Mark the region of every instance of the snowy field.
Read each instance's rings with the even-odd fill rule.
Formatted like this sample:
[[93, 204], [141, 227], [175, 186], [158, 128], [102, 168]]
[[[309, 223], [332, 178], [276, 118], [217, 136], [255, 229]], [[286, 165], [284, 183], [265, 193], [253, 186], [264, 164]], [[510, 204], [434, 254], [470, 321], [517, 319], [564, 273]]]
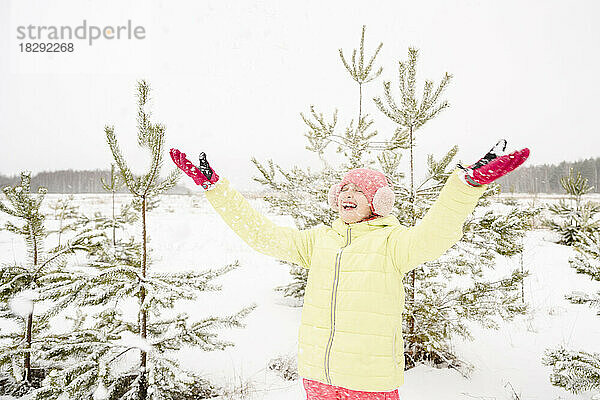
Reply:
[[[180, 302], [177, 311], [186, 311], [193, 320], [211, 314], [232, 313], [255, 302], [258, 308], [246, 319], [246, 329], [222, 330], [222, 337], [234, 341], [236, 346], [220, 352], [205, 353], [192, 348], [178, 354], [183, 367], [195, 370], [216, 382], [239, 390], [238, 399], [292, 400], [305, 399], [301, 381], [285, 381], [266, 367], [270, 359], [295, 352], [301, 309], [273, 289], [290, 281], [288, 269], [275, 260], [253, 251], [226, 226], [211, 208], [202, 194], [189, 196], [164, 196], [159, 208], [148, 214], [148, 226], [155, 271], [177, 271], [221, 266], [239, 260], [240, 268], [221, 277], [222, 291], [202, 293], [194, 303]], [[406, 372], [404, 386], [399, 389], [401, 400], [447, 400], [470, 399], [491, 400], [516, 399], [527, 400], [582, 399], [600, 399], [600, 395], [589, 392], [573, 395], [549, 383], [550, 368], [540, 364], [545, 348], [563, 345], [570, 349], [600, 352], [600, 318], [588, 306], [571, 304], [562, 297], [573, 290], [595, 293], [599, 288], [597, 283], [571, 269], [567, 261], [573, 253], [572, 249], [552, 243], [553, 233], [543, 230], [536, 230], [526, 235], [524, 265], [532, 274], [525, 280], [525, 295], [531, 311], [512, 322], [501, 324], [500, 330], [485, 330], [474, 325], [472, 331], [475, 341], [456, 340], [453, 344], [459, 356], [473, 364], [475, 369], [468, 380], [452, 369], [436, 369], [422, 365]], [[21, 238], [5, 231], [0, 231], [0, 262], [10, 262], [23, 259], [25, 249]], [[110, 211], [110, 195], [75, 195], [76, 203], [88, 216], [98, 209], [108, 215]], [[291, 217], [271, 215], [262, 199], [250, 200], [255, 207], [271, 216], [273, 221], [282, 225], [294, 225]], [[494, 274], [515, 268], [518, 260], [501, 259]], [[45, 203], [46, 209], [58, 199], [66, 196], [48, 195]], [[551, 202], [557, 198], [539, 196], [534, 201]], [[515, 195], [522, 202], [531, 203], [534, 198]], [[127, 201], [129, 196], [119, 195], [119, 203]], [[53, 245], [57, 237], [51, 236], [46, 244]], [[135, 313], [136, 305], [132, 303], [128, 312]], [[3, 226], [6, 217], [2, 214], [0, 222]], [[51, 229], [54, 221], [50, 220], [46, 223]], [[0, 329], [12, 329], [5, 323]], [[76, 262], [85, 261], [81, 255]]]

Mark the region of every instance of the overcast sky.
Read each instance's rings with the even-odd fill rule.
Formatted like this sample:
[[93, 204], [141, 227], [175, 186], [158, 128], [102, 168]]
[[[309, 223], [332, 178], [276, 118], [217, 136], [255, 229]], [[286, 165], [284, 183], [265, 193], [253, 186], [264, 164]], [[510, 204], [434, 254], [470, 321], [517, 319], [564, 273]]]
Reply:
[[[371, 99], [382, 94], [382, 80], [390, 80], [397, 95], [397, 61], [406, 59], [409, 45], [420, 49], [417, 80], [419, 94], [426, 78], [438, 83], [446, 71], [455, 76], [444, 96], [452, 105], [418, 132], [417, 165], [423, 165], [428, 152], [440, 156], [454, 143], [460, 146], [459, 158], [467, 162], [480, 158], [499, 138], [506, 138], [511, 148], [531, 147], [530, 165], [600, 156], [597, 116], [600, 62], [599, 1], [378, 1], [144, 1], [0, 1], [0, 173], [15, 174], [25, 169], [37, 172], [44, 170], [108, 168], [112, 159], [102, 130], [105, 124], [114, 125], [123, 150], [133, 169], [140, 172], [149, 160], [136, 146], [134, 88], [137, 79], [145, 78], [152, 84], [154, 118], [167, 126], [166, 147], [177, 147], [191, 155], [205, 150], [215, 170], [241, 188], [249, 188], [256, 171], [249, 158], [271, 159], [283, 165], [319, 166], [315, 156], [304, 149], [306, 128], [298, 113], [308, 111], [311, 103], [328, 116], [339, 107], [338, 134], [358, 112], [358, 88], [339, 60], [338, 47], [348, 54], [359, 44], [361, 25], [367, 25], [366, 52], [370, 55], [380, 41], [384, 43], [376, 65], [385, 67], [382, 76], [364, 88], [364, 110], [372, 115], [381, 140], [388, 139], [395, 126], [376, 109]], [[42, 54], [20, 53], [17, 26], [79, 26], [84, 21], [100, 27], [131, 24], [145, 28], [145, 39], [96, 40], [91, 46], [85, 41], [75, 40], [73, 53]]]

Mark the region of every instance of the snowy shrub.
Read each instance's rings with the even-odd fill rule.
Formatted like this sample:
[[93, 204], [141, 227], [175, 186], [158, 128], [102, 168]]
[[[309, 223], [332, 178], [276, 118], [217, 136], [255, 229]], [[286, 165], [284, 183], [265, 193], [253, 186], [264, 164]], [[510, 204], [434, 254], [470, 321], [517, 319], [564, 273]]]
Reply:
[[582, 234], [579, 243], [576, 247], [577, 253], [574, 258], [569, 260], [570, 265], [579, 273], [589, 275], [593, 280], [600, 281], [600, 232], [593, 232], [591, 233]]
[[548, 208], [554, 218], [545, 221], [545, 224], [552, 230], [558, 233], [560, 238], [558, 243], [571, 246], [581, 243], [584, 236], [600, 232], [600, 221], [597, 216], [600, 212], [600, 204], [591, 201], [583, 202], [581, 197], [593, 189], [582, 176], [580, 172], [575, 172], [571, 169], [568, 176], [562, 177], [560, 181], [562, 186], [570, 197], [569, 203], [563, 200], [556, 204], [550, 205]]
[[285, 297], [290, 297], [294, 299], [298, 300], [297, 306], [302, 306], [303, 302], [306, 284], [308, 277], [308, 270], [304, 268], [284, 261], [279, 261], [283, 264], [289, 265], [290, 274], [292, 277], [292, 282], [286, 285], [276, 287], [275, 290], [283, 293]]
[[581, 243], [585, 235], [593, 234], [600, 231], [600, 221], [596, 216], [600, 211], [600, 205], [593, 202], [588, 202], [581, 204], [570, 204], [563, 200], [556, 204], [551, 205], [547, 208], [555, 218], [546, 220], [545, 223], [550, 229], [558, 233], [560, 238], [558, 242], [560, 244], [571, 246]]
[[253, 394], [257, 392], [253, 382], [249, 379], [245, 378], [234, 371], [234, 372], [228, 380], [224, 385], [219, 396], [219, 400], [240, 400], [254, 398]]
[[12, 376], [8, 374], [0, 374], [0, 396], [8, 396], [21, 397], [29, 393], [33, 389], [38, 388], [42, 386], [42, 382], [47, 373], [47, 369], [37, 367], [35, 368], [31, 368], [31, 377], [30, 381], [24, 380], [17, 380]]
[[[559, 346], [559, 349], [548, 349], [542, 359], [542, 363], [553, 368], [550, 378], [551, 383], [573, 393], [579, 393], [587, 390], [600, 389], [600, 354], [581, 351], [571, 351]], [[584, 232], [576, 248], [578, 254], [569, 260], [571, 266], [579, 273], [588, 275], [594, 280], [600, 282], [600, 232]], [[574, 291], [564, 297], [574, 304], [587, 304], [598, 309], [597, 313], [600, 317], [600, 292], [594, 295], [579, 291]]]
[[[588, 275], [594, 280], [600, 282], [600, 233], [595, 232], [591, 234], [582, 235], [580, 242], [576, 247], [577, 255], [569, 260], [571, 267], [575, 269], [578, 273]], [[575, 304], [586, 304], [597, 309], [598, 316], [600, 314], [600, 290], [597, 294], [592, 295], [582, 292], [575, 291], [565, 296], [566, 299]]]
[[569, 301], [574, 304], [587, 304], [593, 307], [598, 308], [597, 314], [600, 315], [600, 292], [594, 295], [590, 295], [586, 293], [578, 291], [576, 291], [569, 294], [565, 295], [565, 299]]
[[80, 216], [79, 211], [79, 206], [73, 205], [74, 195], [70, 195], [64, 198], [59, 199], [50, 205], [50, 207], [54, 215], [54, 219], [60, 224], [56, 230], [49, 230], [48, 233], [58, 233], [58, 244], [60, 247], [62, 234], [69, 231], [75, 231], [78, 226], [77, 221]]
[[12, 396], [19, 397], [23, 396], [29, 392], [32, 387], [30, 383], [26, 381], [17, 381], [11, 376], [7, 374], [0, 374], [0, 396]]
[[193, 196], [192, 198], [192, 202], [191, 207], [194, 208], [201, 208], [203, 207], [203, 203], [202, 201], [199, 197]]
[[550, 376], [550, 380], [553, 385], [561, 387], [570, 392], [577, 394], [589, 390], [600, 389], [600, 354], [581, 351], [571, 351], [561, 347], [560, 348], [546, 351], [542, 361], [544, 365], [551, 366], [553, 370]]
[[516, 199], [508, 197], [500, 201], [504, 204], [510, 206], [518, 206], [519, 203], [518, 202]]
[[297, 367], [297, 358], [293, 355], [283, 355], [270, 360], [268, 364], [268, 369], [274, 371], [285, 380], [292, 381], [298, 380], [299, 378]]

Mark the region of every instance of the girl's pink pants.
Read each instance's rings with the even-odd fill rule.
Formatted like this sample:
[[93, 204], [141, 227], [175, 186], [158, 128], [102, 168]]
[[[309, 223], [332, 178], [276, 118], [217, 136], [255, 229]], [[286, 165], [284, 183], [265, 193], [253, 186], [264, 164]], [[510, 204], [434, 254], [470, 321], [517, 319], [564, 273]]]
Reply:
[[373, 392], [357, 391], [343, 388], [343, 387], [334, 386], [311, 380], [303, 379], [304, 386], [307, 396], [307, 400], [399, 400], [398, 390], [387, 392]]

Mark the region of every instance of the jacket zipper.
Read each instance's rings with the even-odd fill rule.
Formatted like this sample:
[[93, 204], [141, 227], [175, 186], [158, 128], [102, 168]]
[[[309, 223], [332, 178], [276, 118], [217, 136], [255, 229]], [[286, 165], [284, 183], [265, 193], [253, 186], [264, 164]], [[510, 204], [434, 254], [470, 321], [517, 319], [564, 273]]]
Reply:
[[335, 331], [335, 316], [336, 312], [337, 290], [341, 265], [341, 258], [344, 248], [348, 246], [351, 242], [351, 228], [348, 226], [346, 234], [346, 244], [340, 248], [336, 256], [331, 301], [330, 317], [331, 325], [331, 329], [329, 338], [326, 349], [324, 364], [327, 383], [331, 385], [331, 379], [329, 369], [330, 354], [333, 342]]

